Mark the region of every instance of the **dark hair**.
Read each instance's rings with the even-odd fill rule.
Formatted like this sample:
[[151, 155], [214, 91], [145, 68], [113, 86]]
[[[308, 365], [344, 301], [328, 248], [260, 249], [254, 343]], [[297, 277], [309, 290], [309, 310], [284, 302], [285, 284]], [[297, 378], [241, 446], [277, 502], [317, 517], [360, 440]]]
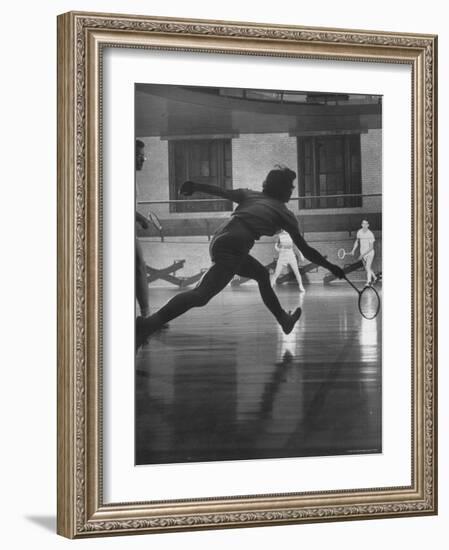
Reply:
[[136, 139], [135, 145], [136, 149], [140, 148], [144, 148], [145, 147], [145, 143], [142, 141], [138, 139]]
[[266, 195], [287, 203], [290, 198], [293, 186], [293, 182], [296, 178], [296, 173], [288, 168], [279, 166], [269, 172], [263, 184], [263, 191]]

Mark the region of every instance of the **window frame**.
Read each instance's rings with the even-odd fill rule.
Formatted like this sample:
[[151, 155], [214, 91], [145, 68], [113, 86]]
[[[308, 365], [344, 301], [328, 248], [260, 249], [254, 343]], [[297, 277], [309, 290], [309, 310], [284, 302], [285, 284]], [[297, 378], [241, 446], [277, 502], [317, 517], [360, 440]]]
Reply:
[[[362, 171], [361, 132], [340, 133], [330, 132], [328, 133], [310, 134], [297, 136], [298, 185], [298, 191], [299, 197], [306, 197], [306, 172], [305, 151], [306, 143], [310, 142], [311, 152], [311, 161], [312, 169], [311, 173], [313, 188], [312, 198], [300, 198], [298, 203], [301, 210], [347, 208], [362, 207]], [[345, 190], [341, 198], [331, 197], [337, 193], [321, 194], [319, 177], [321, 173], [317, 151], [318, 140], [343, 140], [343, 150], [342, 161]], [[353, 154], [358, 155], [358, 164], [355, 177], [351, 164]], [[353, 148], [355, 144], [357, 148], [354, 154]], [[349, 196], [357, 194], [361, 197]]]
[[[207, 198], [198, 193], [191, 197], [179, 197], [177, 190], [179, 184], [177, 180], [176, 157], [176, 147], [182, 145], [188, 148], [189, 145], [200, 142], [218, 142], [220, 145], [217, 150], [217, 157], [216, 161], [218, 186], [224, 189], [233, 189], [232, 154], [232, 136], [192, 136], [168, 138], [169, 185], [169, 197], [170, 201], [182, 201], [180, 202], [170, 202], [169, 207], [170, 214], [175, 213], [207, 213], [228, 212], [232, 211], [232, 202], [212, 197], [208, 202], [194, 202], [198, 199]], [[191, 179], [195, 181], [195, 177], [192, 177], [188, 165], [185, 168], [185, 179]], [[231, 161], [231, 169], [229, 177], [226, 174], [226, 163], [227, 159]], [[226, 158], [226, 145], [229, 145], [229, 151], [230, 159]], [[206, 207], [213, 204], [215, 207]], [[189, 159], [184, 159], [187, 164]]]

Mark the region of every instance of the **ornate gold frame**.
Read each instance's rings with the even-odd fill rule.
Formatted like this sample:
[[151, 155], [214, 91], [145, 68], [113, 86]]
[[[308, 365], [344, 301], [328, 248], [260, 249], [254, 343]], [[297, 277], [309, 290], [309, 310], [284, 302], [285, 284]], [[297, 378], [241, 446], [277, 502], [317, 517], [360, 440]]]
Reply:
[[[436, 267], [436, 177], [437, 37], [432, 35], [404, 34], [242, 23], [71, 12], [58, 17], [58, 533], [71, 538], [105, 535], [236, 527], [436, 514], [437, 508], [436, 369], [437, 332]], [[413, 251], [412, 415], [412, 486], [348, 491], [326, 491], [318, 493], [219, 498], [199, 500], [144, 503], [105, 504], [102, 500], [101, 387], [102, 354], [101, 349], [101, 185], [100, 129], [101, 125], [101, 55], [103, 46], [147, 48], [287, 57], [409, 64], [412, 70]]]

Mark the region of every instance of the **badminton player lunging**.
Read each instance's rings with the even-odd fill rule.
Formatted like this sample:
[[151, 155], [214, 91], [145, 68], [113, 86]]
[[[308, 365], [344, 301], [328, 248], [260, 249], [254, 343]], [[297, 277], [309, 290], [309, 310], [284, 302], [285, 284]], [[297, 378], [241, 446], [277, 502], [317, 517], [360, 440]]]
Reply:
[[265, 267], [249, 254], [256, 240], [263, 236], [271, 236], [283, 228], [288, 233], [299, 250], [308, 260], [329, 270], [338, 278], [344, 278], [344, 271], [338, 266], [330, 263], [316, 250], [309, 246], [300, 233], [295, 215], [286, 207], [294, 188], [295, 172], [287, 168], [280, 167], [269, 172], [263, 184], [262, 192], [245, 189], [226, 190], [212, 185], [195, 183], [187, 180], [179, 191], [184, 195], [189, 196], [196, 192], [202, 192], [236, 202], [238, 206], [227, 221], [219, 227], [210, 244], [210, 255], [213, 263], [195, 288], [176, 295], [156, 313], [146, 318], [137, 318], [136, 323], [136, 348], [140, 347], [150, 335], [159, 329], [161, 325], [178, 317], [192, 308], [204, 306], [228, 284], [235, 275], [256, 280], [263, 302], [276, 319], [285, 334], [290, 333], [301, 314], [301, 308], [297, 308], [293, 313], [284, 311], [270, 283], [269, 273]]

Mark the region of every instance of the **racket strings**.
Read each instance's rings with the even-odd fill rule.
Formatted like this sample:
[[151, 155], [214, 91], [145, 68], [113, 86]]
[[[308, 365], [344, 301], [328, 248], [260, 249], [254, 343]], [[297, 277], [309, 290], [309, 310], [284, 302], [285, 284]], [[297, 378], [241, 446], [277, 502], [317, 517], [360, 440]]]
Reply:
[[377, 315], [379, 311], [380, 307], [380, 300], [379, 296], [377, 292], [374, 288], [369, 286], [364, 289], [361, 293], [359, 297], [359, 308], [360, 312], [365, 318], [370, 319], [374, 319]]

